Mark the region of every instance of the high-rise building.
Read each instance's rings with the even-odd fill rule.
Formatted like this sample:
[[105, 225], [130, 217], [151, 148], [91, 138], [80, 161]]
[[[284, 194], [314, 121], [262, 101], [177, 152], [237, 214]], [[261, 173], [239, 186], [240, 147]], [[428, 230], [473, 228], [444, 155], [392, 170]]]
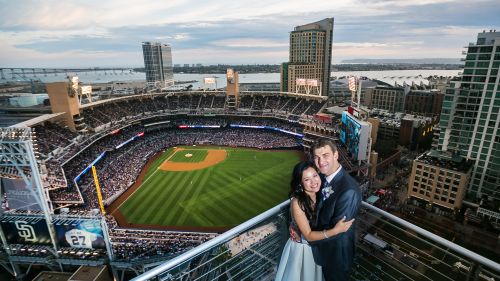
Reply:
[[438, 90], [412, 90], [405, 96], [405, 113], [417, 114], [427, 116], [439, 116], [441, 111], [443, 99], [444, 95]]
[[469, 181], [471, 170], [471, 163], [459, 157], [459, 159], [444, 159], [432, 156], [438, 152], [432, 150], [431, 152], [421, 155], [414, 161], [410, 178], [410, 183], [408, 187], [408, 196], [422, 200], [432, 205], [433, 204], [456, 211], [461, 207], [462, 201], [465, 195], [466, 186]]
[[362, 101], [362, 105], [366, 106], [370, 108], [374, 108], [387, 110], [391, 112], [403, 112], [405, 104], [405, 95], [409, 92], [410, 88], [407, 86], [403, 87], [376, 86], [376, 87], [367, 89], [363, 97], [361, 97]]
[[327, 18], [317, 22], [295, 27], [290, 36], [289, 62], [282, 64], [281, 71], [281, 91], [286, 92], [294, 92], [308, 94], [313, 94], [327, 97], [329, 89], [329, 82], [331, 67], [332, 45], [333, 26], [334, 18]]
[[445, 93], [441, 114], [440, 125], [440, 135], [438, 143], [438, 149], [443, 154], [463, 157], [474, 162], [470, 183], [467, 192], [467, 199], [488, 198], [490, 202], [500, 202], [500, 86], [500, 77], [499, 73], [500, 65], [500, 32], [491, 31], [478, 34], [477, 43], [470, 43], [467, 49], [463, 73], [460, 78], [452, 80]]
[[170, 86], [174, 84], [171, 50], [171, 46], [167, 44], [163, 44], [156, 42], [143, 42], [142, 46], [146, 76], [146, 80], [149, 86], [159, 87], [163, 87]]

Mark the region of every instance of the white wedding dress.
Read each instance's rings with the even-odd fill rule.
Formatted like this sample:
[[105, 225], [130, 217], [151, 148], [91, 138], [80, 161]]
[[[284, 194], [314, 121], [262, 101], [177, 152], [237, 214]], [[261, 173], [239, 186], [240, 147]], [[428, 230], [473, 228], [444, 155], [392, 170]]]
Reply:
[[[315, 264], [311, 248], [303, 236], [300, 242], [296, 242], [289, 238], [283, 250], [275, 281], [320, 281], [324, 280], [321, 266]], [[292, 215], [291, 224], [296, 225]]]

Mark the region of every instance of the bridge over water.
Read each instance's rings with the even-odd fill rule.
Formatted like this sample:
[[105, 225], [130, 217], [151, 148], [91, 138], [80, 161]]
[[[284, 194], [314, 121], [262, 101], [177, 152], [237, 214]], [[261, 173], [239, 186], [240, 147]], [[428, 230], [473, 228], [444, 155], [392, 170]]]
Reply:
[[64, 76], [73, 75], [78, 75], [83, 73], [87, 74], [106, 75], [125, 75], [130, 74], [134, 72], [134, 68], [128, 67], [91, 67], [89, 68], [0, 68], [0, 82], [3, 82], [11, 80], [14, 81], [27, 81], [41, 79], [44, 77], [66, 75]]

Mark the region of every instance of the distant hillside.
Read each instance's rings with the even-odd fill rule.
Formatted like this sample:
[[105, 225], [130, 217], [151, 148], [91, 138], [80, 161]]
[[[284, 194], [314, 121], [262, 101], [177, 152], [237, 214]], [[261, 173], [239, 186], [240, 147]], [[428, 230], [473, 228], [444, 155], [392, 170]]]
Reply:
[[434, 58], [412, 59], [373, 59], [363, 58], [361, 59], [353, 59], [343, 60], [342, 63], [353, 63], [374, 64], [461, 64], [460, 58]]
[[[463, 63], [458, 59], [438, 59], [361, 59], [345, 60], [340, 64], [336, 64], [332, 65], [332, 71], [373, 71], [396, 70], [429, 69], [458, 69], [463, 68]], [[222, 74], [226, 72], [227, 68], [232, 68], [236, 70], [241, 74], [248, 73], [280, 73], [280, 65], [276, 64], [233, 65], [217, 64], [219, 65], [195, 66], [173, 66], [173, 73], [183, 73], [187, 74], [191, 73], [206, 74]], [[134, 68], [133, 70], [137, 72], [146, 72], [142, 66], [141, 68]]]

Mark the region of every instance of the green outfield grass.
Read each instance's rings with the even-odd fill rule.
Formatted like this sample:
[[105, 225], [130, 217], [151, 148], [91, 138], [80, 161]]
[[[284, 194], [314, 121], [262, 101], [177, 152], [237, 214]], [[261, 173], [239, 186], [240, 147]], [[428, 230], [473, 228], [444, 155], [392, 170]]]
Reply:
[[[156, 168], [171, 155], [173, 149], [169, 149], [158, 158], [150, 167], [141, 186], [119, 209], [129, 223], [138, 224], [150, 224], [170, 226], [217, 227], [229, 227], [237, 225], [263, 212], [287, 199], [292, 168], [300, 160], [301, 154], [296, 151], [263, 151], [251, 149], [223, 147], [228, 153], [226, 160], [214, 166], [199, 170], [180, 172], [163, 171]], [[186, 147], [187, 150], [176, 153], [177, 162], [181, 160], [192, 162], [199, 151], [189, 151], [194, 147]], [[196, 149], [218, 149], [215, 147], [200, 147]], [[183, 157], [187, 153], [192, 153], [193, 157], [189, 158]]]

